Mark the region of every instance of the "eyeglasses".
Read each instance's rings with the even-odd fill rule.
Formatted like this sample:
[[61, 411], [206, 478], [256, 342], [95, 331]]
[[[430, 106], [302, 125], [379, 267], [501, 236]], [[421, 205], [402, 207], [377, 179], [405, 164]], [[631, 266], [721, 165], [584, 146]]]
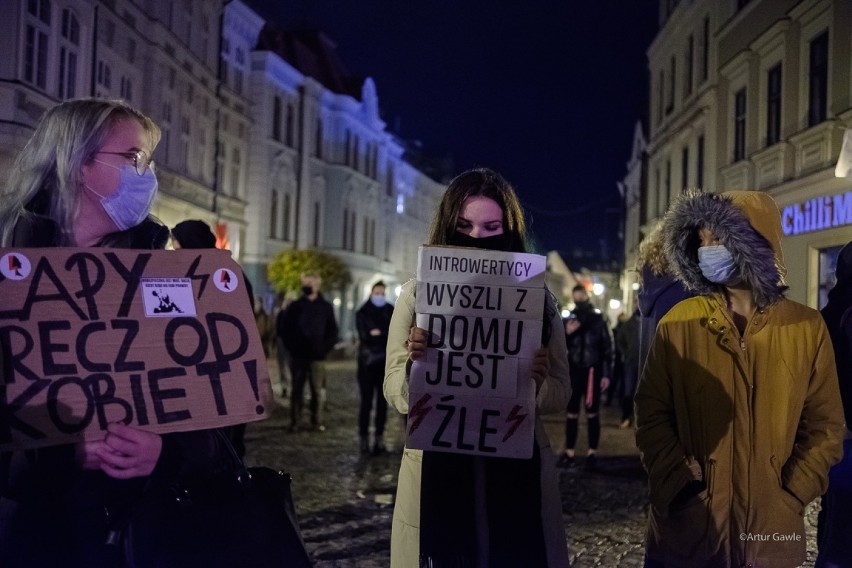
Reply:
[[131, 161], [138, 175], [141, 176], [146, 172], [149, 167], [153, 168], [154, 163], [152, 159], [148, 157], [144, 151], [141, 150], [136, 152], [114, 152], [102, 151], [96, 152], [96, 154], [119, 155]]

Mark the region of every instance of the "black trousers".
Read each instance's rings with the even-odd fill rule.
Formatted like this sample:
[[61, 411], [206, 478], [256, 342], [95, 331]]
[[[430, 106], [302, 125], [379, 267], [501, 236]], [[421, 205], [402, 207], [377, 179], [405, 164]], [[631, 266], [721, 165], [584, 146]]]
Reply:
[[306, 382], [310, 388], [311, 396], [310, 405], [311, 423], [314, 427], [319, 424], [319, 394], [317, 382], [318, 382], [314, 368], [316, 364], [321, 362], [304, 359], [291, 358], [290, 366], [293, 383], [292, 388], [293, 390], [291, 400], [291, 426], [298, 426], [301, 420], [302, 411], [304, 404], [304, 389]]
[[387, 414], [387, 403], [383, 393], [383, 387], [385, 364], [382, 360], [376, 364], [368, 365], [359, 363], [357, 377], [360, 394], [359, 433], [360, 437], [367, 438], [369, 431], [369, 422], [374, 398], [375, 400], [375, 437], [383, 436]]

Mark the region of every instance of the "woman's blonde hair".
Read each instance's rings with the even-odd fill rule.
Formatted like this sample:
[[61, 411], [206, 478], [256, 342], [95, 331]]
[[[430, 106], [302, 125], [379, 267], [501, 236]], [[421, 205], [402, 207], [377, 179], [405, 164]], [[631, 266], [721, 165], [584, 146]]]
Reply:
[[80, 200], [82, 167], [91, 161], [105, 142], [115, 124], [122, 119], [136, 119], [150, 138], [152, 150], [160, 140], [160, 130], [151, 119], [123, 101], [90, 98], [66, 101], [48, 110], [40, 121], [28, 142], [16, 157], [0, 200], [0, 242], [4, 246], [11, 246], [16, 225], [22, 217], [37, 214], [53, 220], [58, 226], [57, 244], [61, 246], [74, 245], [73, 226]]

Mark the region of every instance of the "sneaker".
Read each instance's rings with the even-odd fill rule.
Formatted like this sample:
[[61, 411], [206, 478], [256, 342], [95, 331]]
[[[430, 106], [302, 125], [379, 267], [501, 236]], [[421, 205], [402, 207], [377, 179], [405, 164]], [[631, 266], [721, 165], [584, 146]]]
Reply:
[[563, 468], [573, 468], [575, 465], [575, 459], [573, 456], [569, 456], [563, 453], [557, 462], [557, 466]]
[[632, 421], [630, 418], [626, 418], [620, 423], [619, 428], [620, 429], [627, 429], [631, 427], [632, 425]]
[[586, 457], [585, 464], [585, 469], [589, 471], [595, 471], [597, 468], [597, 463], [595, 454], [590, 454]]

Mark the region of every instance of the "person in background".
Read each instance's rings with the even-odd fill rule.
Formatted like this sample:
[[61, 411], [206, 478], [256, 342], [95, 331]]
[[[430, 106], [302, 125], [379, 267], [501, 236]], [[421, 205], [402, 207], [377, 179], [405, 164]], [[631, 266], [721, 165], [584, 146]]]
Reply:
[[785, 273], [781, 248], [781, 215], [771, 196], [760, 191], [733, 191], [720, 194], [689, 192], [678, 198], [664, 218], [663, 235], [667, 255], [676, 274], [697, 296], [678, 303], [660, 320], [635, 398], [636, 442], [649, 479], [650, 505], [646, 546], [646, 567], [675, 566], [800, 566], [806, 559], [804, 508], [825, 491], [829, 467], [840, 459], [844, 426], [832, 346], [826, 325], [817, 311], [785, 298]]
[[279, 331], [283, 333], [282, 339], [291, 359], [291, 372], [293, 380], [293, 389], [291, 401], [291, 421], [290, 430], [295, 431], [300, 428], [305, 383], [308, 383], [311, 392], [310, 409], [311, 430], [321, 432], [326, 430], [320, 416], [320, 392], [325, 390], [325, 360], [338, 340], [338, 328], [331, 303], [324, 299], [320, 292], [321, 280], [317, 274], [305, 274], [301, 277], [302, 289], [302, 296], [290, 303], [283, 314]]
[[641, 375], [659, 321], [672, 307], [681, 301], [694, 296], [693, 292], [689, 291], [683, 283], [674, 276], [664, 249], [664, 242], [661, 228], [663, 223], [659, 223], [645, 240], [641, 243], [637, 263], [641, 285], [638, 295], [638, 302], [640, 313], [639, 348], [638, 371]]
[[275, 328], [272, 319], [263, 306], [262, 297], [258, 296], [254, 298], [253, 308], [256, 325], [263, 345], [264, 355], [268, 359], [271, 353], [272, 342], [271, 341], [274, 335]]
[[623, 393], [624, 358], [620, 350], [620, 345], [618, 341], [618, 336], [625, 322], [629, 319], [630, 315], [624, 312], [620, 312], [616, 319], [616, 325], [612, 328], [611, 333], [613, 340], [614, 361], [611, 380], [609, 386], [603, 394], [604, 402], [605, 406], [611, 406], [613, 398], [617, 400]]
[[838, 255], [835, 273], [837, 282], [828, 295], [828, 302], [821, 312], [827, 326], [833, 345], [846, 426], [842, 460], [830, 469], [828, 491], [822, 497], [817, 536], [818, 552], [815, 568], [840, 568], [848, 565], [852, 559], [852, 541], [849, 536], [852, 525], [852, 431], [849, 426], [852, 422], [852, 241], [843, 247]]
[[628, 429], [633, 423], [633, 416], [634, 396], [638, 380], [639, 368], [639, 350], [640, 316], [638, 307], [630, 317], [622, 323], [615, 338], [616, 343], [623, 362], [622, 368], [623, 388], [621, 403], [622, 415], [619, 429]]
[[370, 297], [356, 313], [356, 327], [359, 339], [358, 372], [357, 378], [360, 394], [359, 429], [360, 447], [361, 454], [370, 452], [369, 437], [369, 422], [374, 398], [375, 400], [375, 413], [373, 453], [378, 454], [385, 452], [383, 436], [387, 413], [387, 403], [384, 397], [382, 388], [384, 377], [388, 332], [394, 307], [386, 302], [385, 283], [379, 280], [372, 287]]
[[[151, 158], [161, 135], [153, 120], [122, 101], [102, 99], [82, 99], [63, 102], [47, 111], [13, 164], [0, 200], [0, 245], [8, 247], [90, 247], [163, 249], [168, 240], [169, 230], [148, 214], [159, 187]], [[0, 563], [6, 568], [46, 566], [117, 568], [124, 565], [121, 547], [106, 544], [113, 519], [120, 518], [151, 482], [169, 484], [227, 470], [229, 460], [214, 431], [185, 432], [161, 435], [119, 423], [110, 424], [105, 439], [2, 454], [0, 461]]]
[[585, 467], [591, 470], [596, 469], [596, 454], [600, 439], [600, 419], [599, 412], [602, 394], [609, 386], [613, 365], [613, 342], [609, 326], [601, 313], [591, 303], [584, 285], [579, 284], [571, 290], [575, 308], [565, 322], [564, 327], [569, 359], [572, 395], [567, 405], [565, 433], [565, 450], [558, 463], [562, 467], [573, 467], [575, 463], [575, 446], [577, 439], [581, 401], [586, 410], [588, 434], [588, 448]]
[[284, 322], [284, 314], [289, 303], [286, 297], [286, 293], [282, 292], [278, 294], [276, 304], [273, 310], [273, 319], [275, 323], [275, 339], [276, 359], [278, 364], [280, 391], [282, 397], [286, 398], [292, 382], [290, 367], [291, 361], [283, 339], [287, 331], [283, 328]]
[[[405, 447], [400, 468], [391, 539], [391, 568], [405, 568], [413, 566], [509, 566], [568, 567], [568, 557], [554, 459], [539, 415], [561, 411], [569, 398], [567, 355], [555, 301], [547, 295], [544, 313], [542, 347], [536, 352], [531, 375], [517, 378], [535, 382], [537, 411], [533, 456], [529, 459], [502, 459], [410, 449]], [[487, 168], [465, 171], [450, 182], [434, 216], [428, 244], [472, 247], [491, 250], [525, 252], [525, 227], [522, 208], [511, 185], [497, 173]], [[425, 357], [427, 330], [415, 326], [415, 280], [405, 283], [392, 317], [389, 334], [384, 389], [386, 400], [403, 415], [409, 411], [409, 372], [412, 362]]]
[[[185, 220], [175, 225], [171, 230], [172, 247], [176, 250], [187, 249], [216, 249], [216, 237], [208, 224], [201, 220]], [[244, 457], [246, 449], [244, 440], [246, 428], [246, 424], [236, 424], [225, 429], [229, 434], [232, 443], [239, 457]], [[254, 310], [255, 300], [251, 283], [243, 272], [243, 279], [250, 304]]]

